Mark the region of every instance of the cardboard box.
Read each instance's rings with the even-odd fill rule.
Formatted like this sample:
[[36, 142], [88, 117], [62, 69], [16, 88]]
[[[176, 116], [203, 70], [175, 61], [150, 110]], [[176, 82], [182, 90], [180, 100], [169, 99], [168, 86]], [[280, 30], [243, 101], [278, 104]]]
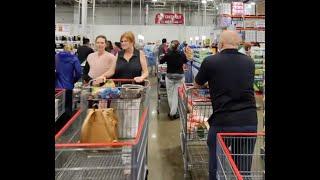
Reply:
[[243, 15], [244, 13], [244, 3], [242, 2], [232, 2], [232, 15]]
[[254, 4], [253, 6], [250, 2], [249, 4], [244, 4], [244, 14], [247, 15], [255, 15], [256, 8]]
[[262, 2], [260, 1], [256, 3], [256, 15], [265, 15], [265, 2], [264, 1]]
[[231, 15], [231, 4], [229, 3], [221, 3], [219, 9], [219, 14], [222, 14]]
[[256, 37], [257, 41], [258, 42], [265, 42], [265, 31], [257, 31], [257, 39]]

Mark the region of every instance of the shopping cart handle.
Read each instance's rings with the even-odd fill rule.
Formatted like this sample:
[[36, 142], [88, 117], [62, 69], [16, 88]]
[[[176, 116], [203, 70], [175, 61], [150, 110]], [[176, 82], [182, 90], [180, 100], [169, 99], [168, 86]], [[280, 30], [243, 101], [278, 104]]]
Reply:
[[[134, 79], [107, 79], [105, 78], [103, 82], [101, 83], [104, 83], [108, 81], [106, 80], [111, 80], [115, 82], [115, 83], [120, 82], [129, 82], [136, 83]], [[150, 86], [150, 81], [145, 79], [143, 82], [145, 83], [144, 86], [146, 87]], [[91, 87], [93, 82], [97, 80], [98, 79], [92, 79], [88, 82], [88, 86]]]

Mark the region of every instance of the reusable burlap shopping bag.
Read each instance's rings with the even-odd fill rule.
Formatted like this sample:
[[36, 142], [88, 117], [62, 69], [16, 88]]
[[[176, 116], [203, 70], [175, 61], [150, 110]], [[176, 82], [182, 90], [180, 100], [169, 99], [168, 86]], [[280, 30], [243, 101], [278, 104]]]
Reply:
[[118, 132], [117, 134], [118, 128], [118, 118], [114, 112], [113, 108], [107, 108], [105, 109], [88, 109], [88, 111], [86, 119], [85, 119], [81, 129], [80, 140], [81, 143], [104, 143], [113, 142], [118, 140]]

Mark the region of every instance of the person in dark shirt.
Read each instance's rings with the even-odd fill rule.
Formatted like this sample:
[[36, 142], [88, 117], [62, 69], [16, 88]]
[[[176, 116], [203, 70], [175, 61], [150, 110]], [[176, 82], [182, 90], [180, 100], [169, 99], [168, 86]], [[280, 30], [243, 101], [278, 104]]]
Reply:
[[[217, 165], [216, 150], [216, 137], [219, 132], [257, 132], [257, 117], [256, 104], [253, 87], [255, 68], [254, 62], [250, 57], [238, 52], [238, 46], [241, 41], [241, 38], [236, 31], [225, 30], [221, 33], [218, 48], [221, 51], [215, 55], [210, 56], [204, 59], [199, 71], [195, 78], [195, 87], [201, 86], [208, 82], [210, 94], [212, 102], [213, 113], [209, 119], [210, 129], [209, 129], [207, 142], [209, 149], [209, 180], [216, 180]], [[238, 142], [239, 147], [233, 150], [233, 154], [252, 154], [254, 149], [255, 141], [254, 137], [249, 144], [241, 140]], [[246, 158], [247, 162], [247, 166], [240, 166], [240, 171], [250, 171], [251, 167], [251, 158], [242, 156], [242, 157], [235, 161], [236, 164]]]
[[167, 40], [168, 39], [164, 38], [162, 39], [162, 43], [159, 47], [158, 52], [158, 60], [159, 60], [167, 53], [169, 48], [168, 49]]
[[80, 63], [81, 64], [87, 59], [88, 55], [94, 52], [92, 48], [88, 46], [90, 45], [89, 44], [90, 40], [87, 38], [83, 38], [83, 45], [79, 47], [78, 46], [77, 53]]
[[113, 46], [111, 41], [109, 39], [106, 44], [105, 52], [106, 51], [112, 54], [113, 54], [112, 49], [113, 51]]
[[121, 47], [121, 46], [120, 42], [115, 42], [113, 48], [113, 54], [116, 56], [118, 53], [119, 52], [122, 50]]
[[178, 102], [178, 87], [181, 86], [184, 81], [184, 73], [183, 66], [187, 61], [186, 57], [184, 53], [179, 52], [178, 48], [180, 44], [179, 45], [179, 41], [175, 40], [171, 42], [171, 47], [169, 52], [161, 59], [160, 60], [160, 64], [167, 63], [167, 67], [166, 82], [166, 88], [167, 92], [168, 102], [170, 109], [170, 113], [167, 115], [169, 116], [171, 120], [179, 118], [179, 115], [177, 114]]

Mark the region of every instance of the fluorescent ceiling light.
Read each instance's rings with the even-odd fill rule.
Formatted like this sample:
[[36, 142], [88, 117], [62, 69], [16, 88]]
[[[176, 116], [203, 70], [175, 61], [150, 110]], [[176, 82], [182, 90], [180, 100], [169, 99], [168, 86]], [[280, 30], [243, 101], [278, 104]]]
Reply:
[[255, 2], [251, 2], [251, 5], [255, 5]]
[[206, 4], [208, 2], [206, 0], [202, 0], [201, 3]]
[[152, 0], [152, 2], [156, 2], [158, 0]]
[[212, 2], [214, 0], [207, 0], [208, 2]]

